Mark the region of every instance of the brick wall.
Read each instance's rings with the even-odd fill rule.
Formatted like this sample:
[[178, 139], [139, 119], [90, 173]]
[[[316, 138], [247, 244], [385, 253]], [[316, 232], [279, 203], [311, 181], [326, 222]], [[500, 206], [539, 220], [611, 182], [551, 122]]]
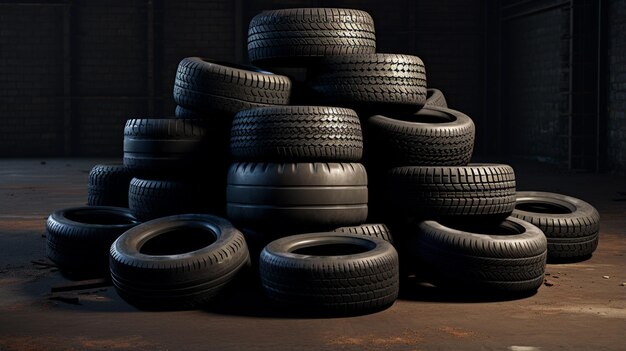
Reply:
[[503, 61], [502, 93], [503, 105], [501, 117], [504, 123], [502, 131], [506, 136], [503, 140], [505, 148], [511, 156], [537, 160], [566, 166], [568, 157], [568, 99], [567, 95], [568, 87], [569, 44], [568, 40], [569, 26], [569, 10], [557, 8], [530, 16], [511, 19], [503, 23], [502, 41]]
[[608, 65], [608, 110], [607, 131], [606, 135], [607, 141], [607, 164], [609, 169], [623, 173], [626, 173], [626, 35], [626, 3], [622, 1], [613, 0], [608, 3], [608, 50], [609, 52], [607, 61]]

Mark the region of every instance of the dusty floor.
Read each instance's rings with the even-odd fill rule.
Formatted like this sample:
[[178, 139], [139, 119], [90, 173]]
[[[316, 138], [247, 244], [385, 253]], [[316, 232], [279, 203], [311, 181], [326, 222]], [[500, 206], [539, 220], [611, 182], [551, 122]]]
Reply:
[[519, 190], [541, 190], [559, 192], [582, 198], [597, 207], [602, 217], [599, 247], [591, 259], [576, 263], [547, 265], [551, 286], [543, 285], [534, 296], [505, 301], [463, 299], [462, 286], [455, 296], [443, 295], [430, 288], [403, 288], [402, 298], [387, 310], [363, 316], [335, 318], [313, 318], [274, 308], [252, 287], [244, 287], [225, 300], [205, 311], [145, 312], [129, 306], [110, 287], [51, 294], [51, 287], [71, 282], [52, 267], [41, 265], [45, 258], [44, 221], [53, 210], [73, 206], [84, 205], [86, 201], [88, 172], [94, 164], [111, 160], [101, 159], [30, 159], [26, 160], [0, 160], [0, 350], [295, 350], [626, 350], [626, 178], [613, 175], [568, 174], [525, 163], [515, 164]]

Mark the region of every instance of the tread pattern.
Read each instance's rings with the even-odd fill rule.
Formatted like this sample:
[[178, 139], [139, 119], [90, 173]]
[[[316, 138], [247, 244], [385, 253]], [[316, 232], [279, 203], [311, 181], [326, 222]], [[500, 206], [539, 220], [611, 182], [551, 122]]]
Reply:
[[[207, 305], [233, 281], [250, 262], [249, 254], [246, 242], [242, 234], [226, 221], [218, 217], [207, 215], [189, 214], [158, 219], [137, 227], [135, 230], [127, 232], [110, 246], [110, 270], [113, 283], [119, 295], [128, 302], [138, 307], [148, 309], [175, 309], [197, 308]], [[132, 253], [138, 251], [138, 247], [132, 247], [130, 237], [143, 236], [147, 228], [154, 228], [164, 223], [179, 222], [167, 229], [174, 230], [178, 226], [188, 225], [194, 222], [212, 222], [220, 230], [215, 233], [217, 240], [208, 247], [192, 252], [178, 255], [162, 256], [137, 255]]]
[[334, 229], [333, 232], [339, 232], [355, 234], [360, 235], [364, 235], [379, 238], [389, 242], [392, 244], [394, 243], [393, 238], [389, 229], [386, 225], [381, 223], [382, 224], [365, 224], [357, 226], [342, 227]]
[[[470, 162], [474, 146], [475, 128], [473, 121], [466, 115], [457, 111], [438, 107], [426, 106], [418, 112], [404, 120], [400, 120], [378, 115], [373, 116], [368, 119], [368, 123], [371, 148], [371, 158], [373, 162], [394, 166], [416, 165], [425, 166], [465, 166]], [[434, 123], [420, 122], [421, 117], [437, 116], [437, 114], [445, 114], [451, 119], [444, 123]]]
[[440, 284], [449, 285], [453, 288], [459, 284], [465, 288], [495, 292], [520, 292], [533, 291], [539, 288], [543, 282], [547, 255], [547, 243], [545, 237], [537, 227], [513, 217], [509, 217], [504, 222], [514, 222], [522, 228], [518, 234], [498, 235], [465, 232], [451, 229], [433, 221], [422, 221], [417, 226], [417, 235], [413, 236], [407, 247], [412, 257], [423, 262], [438, 273]]
[[93, 167], [89, 173], [88, 186], [88, 196], [87, 205], [94, 206], [101, 206], [128, 207], [128, 190], [130, 181], [133, 177], [131, 172], [123, 165], [111, 164], [98, 164]]
[[174, 87], [174, 99], [177, 104], [185, 108], [200, 112], [208, 113], [215, 112], [232, 116], [239, 111], [246, 108], [271, 105], [288, 105], [291, 91], [291, 80], [287, 77], [260, 70], [256, 67], [230, 64], [223, 64], [213, 61], [197, 57], [189, 57], [181, 60], [177, 70]]
[[[108, 271], [108, 251], [110, 246], [116, 238], [129, 229], [139, 224], [138, 220], [132, 216], [127, 208], [108, 206], [89, 206], [57, 210], [48, 217], [46, 223], [46, 255], [63, 270], [85, 275], [100, 276]], [[98, 218], [96, 214], [106, 214], [106, 220], [101, 217], [102, 223], [110, 223], [112, 218], [117, 218], [119, 222], [115, 224], [93, 224], [94, 218]], [[90, 217], [89, 221], [81, 222], [80, 218], [85, 218]]]
[[510, 215], [515, 205], [515, 175], [513, 169], [509, 165], [487, 164], [471, 164], [467, 166], [453, 167], [435, 167], [417, 166], [397, 167], [390, 170], [388, 176], [388, 193], [390, 203], [398, 212], [424, 218], [432, 218], [454, 216], [466, 217], [471, 216], [490, 216], [505, 217]]
[[367, 12], [349, 9], [329, 8], [301, 8], [299, 9], [285, 9], [265, 11], [255, 16], [249, 24], [248, 37], [248, 57], [251, 62], [263, 65], [268, 65], [291, 61], [292, 63], [307, 59], [331, 55], [367, 54], [376, 52], [376, 40], [373, 20]]
[[363, 151], [363, 142], [360, 121], [356, 113], [352, 110], [342, 108], [309, 106], [287, 106], [279, 107], [257, 108], [239, 112], [234, 118], [231, 131], [230, 153], [236, 161], [288, 162], [321, 161], [356, 162], [360, 161]]
[[201, 164], [211, 161], [210, 157], [225, 157], [219, 154], [211, 154], [211, 150], [218, 145], [219, 138], [215, 136], [217, 131], [211, 127], [210, 121], [202, 119], [170, 119], [128, 119], [124, 129], [124, 153], [123, 162], [125, 167], [135, 174], [145, 174], [149, 175], [177, 173], [187, 170], [196, 170]]
[[528, 222], [540, 228], [548, 239], [548, 258], [568, 258], [583, 257], [591, 254], [596, 250], [599, 240], [600, 216], [596, 208], [584, 201], [564, 195], [545, 192], [531, 192], [521, 191], [516, 194], [518, 198], [523, 197], [534, 197], [543, 202], [560, 201], [569, 203], [577, 210], [567, 214], [549, 214], [524, 211], [517, 209], [513, 211], [512, 216]]
[[260, 258], [260, 268], [262, 285], [267, 296], [281, 303], [291, 304], [328, 312], [366, 312], [390, 306], [396, 299], [399, 291], [399, 266], [397, 253], [388, 242], [375, 238], [369, 238], [377, 247], [377, 252], [372, 251], [365, 257], [355, 257], [351, 255], [341, 256], [302, 256], [284, 255], [290, 251], [280, 249], [277, 244], [285, 240], [291, 241], [317, 237], [321, 235], [327, 236], [331, 234], [338, 235], [338, 233], [317, 233], [300, 235], [279, 239], [271, 243], [263, 249]]
[[135, 217], [143, 221], [147, 221], [153, 219], [177, 214], [192, 213], [208, 213], [220, 205], [216, 202], [216, 197], [210, 196], [210, 188], [197, 180], [154, 180], [138, 178], [131, 179], [129, 190], [129, 208]]
[[322, 59], [317, 69], [311, 72], [308, 83], [317, 94], [320, 102], [350, 107], [360, 104], [377, 104], [423, 106], [426, 100], [426, 72], [422, 60], [416, 56], [391, 54], [370, 54], [368, 55], [329, 56]]

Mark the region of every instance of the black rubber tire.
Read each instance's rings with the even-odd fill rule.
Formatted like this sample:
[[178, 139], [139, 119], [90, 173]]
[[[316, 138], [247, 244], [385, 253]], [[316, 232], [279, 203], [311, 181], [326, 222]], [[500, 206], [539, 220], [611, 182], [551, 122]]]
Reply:
[[238, 226], [264, 231], [268, 229], [275, 232], [302, 232], [322, 230], [331, 230], [337, 227], [363, 224], [367, 217], [367, 174], [362, 164], [358, 163], [235, 163], [230, 168], [227, 179], [227, 217]]
[[135, 217], [143, 221], [146, 221], [161, 217], [187, 213], [212, 214], [219, 213], [219, 209], [224, 206], [219, 199], [212, 191], [216, 187], [212, 184], [199, 179], [158, 180], [139, 178], [136, 177], [131, 180], [129, 190], [129, 208]]
[[359, 10], [335, 8], [299, 8], [297, 9], [284, 9], [264, 11], [252, 18], [249, 24], [247, 48], [249, 61], [260, 66], [306, 66], [320, 57], [331, 55], [368, 54], [376, 52], [376, 41], [374, 23], [372, 17], [366, 12]]
[[181, 106], [177, 105], [175, 109], [175, 114], [176, 118], [187, 119], [210, 119], [209, 114], [205, 113], [199, 113]]
[[398, 213], [424, 219], [435, 219], [445, 217], [459, 217], [478, 220], [482, 217], [495, 217], [503, 219], [511, 214], [515, 205], [515, 175], [512, 167], [502, 164], [471, 164], [467, 166], [449, 167], [442, 166], [438, 167], [416, 166], [399, 167], [393, 168], [389, 171], [387, 188], [388, 202]]
[[382, 224], [365, 224], [357, 226], [342, 227], [334, 229], [333, 232], [338, 232], [349, 233], [359, 235], [364, 235], [379, 238], [386, 241], [390, 242], [392, 244], [394, 243], [393, 238], [389, 229], [386, 225], [381, 223]]
[[312, 161], [357, 162], [361, 160], [363, 149], [363, 139], [359, 117], [353, 110], [343, 108], [314, 106], [278, 106], [272, 107], [250, 109], [237, 113], [232, 123], [230, 148], [231, 154], [235, 161], [268, 162], [301, 162]]
[[237, 112], [244, 109], [272, 105], [289, 105], [291, 83], [288, 77], [271, 73], [252, 66], [228, 63], [197, 57], [188, 57], [180, 61], [177, 71], [174, 87], [174, 101], [180, 106], [201, 113], [218, 114], [232, 117]]
[[449, 108], [445, 97], [441, 90], [432, 88], [428, 88], [427, 91], [427, 96], [425, 104], [425, 106], [436, 106], [445, 108]]
[[549, 259], [557, 259], [580, 258], [591, 255], [597, 248], [599, 238], [600, 216], [597, 210], [590, 204], [580, 199], [565, 195], [547, 192], [527, 191], [517, 191], [516, 196], [516, 208], [511, 215], [529, 222], [540, 228], [547, 237]]
[[[373, 237], [352, 235], [341, 233], [312, 233], [285, 237], [274, 241], [267, 245], [261, 253], [259, 266], [262, 285], [266, 295], [271, 299], [283, 304], [294, 305], [317, 312], [360, 313], [378, 310], [388, 307], [397, 299], [399, 288], [399, 268], [397, 252], [389, 242]], [[330, 250], [317, 256], [314, 250]], [[299, 253], [300, 250], [313, 250], [313, 253]]]
[[471, 118], [461, 112], [450, 109], [434, 106], [425, 106], [414, 114], [389, 117], [378, 115], [368, 118], [369, 156], [368, 160], [378, 165], [393, 166], [465, 166], [470, 162], [474, 146], [475, 126]]
[[317, 69], [309, 71], [308, 83], [315, 92], [320, 103], [335, 106], [341, 106], [363, 110], [370, 106], [384, 106], [386, 110], [395, 107], [408, 107], [413, 110], [425, 104], [427, 92], [425, 67], [421, 59], [415, 55], [379, 54], [342, 56], [329, 56], [322, 59]]
[[124, 153], [123, 164], [136, 175], [153, 177], [182, 174], [189, 171], [199, 171], [201, 165], [214, 161], [219, 162], [218, 158], [227, 156], [213, 152], [219, 140], [215, 135], [216, 131], [208, 120], [200, 119], [173, 119], [131, 119], [127, 121], [124, 130]]
[[88, 194], [87, 205], [92, 206], [99, 206], [128, 207], [128, 190], [130, 181], [133, 177], [132, 173], [122, 164], [97, 164], [90, 170], [88, 181]]
[[76, 277], [108, 277], [108, 252], [111, 245], [121, 234], [140, 223], [127, 208], [107, 206], [86, 206], [62, 209], [55, 211], [48, 216], [46, 223], [46, 254], [63, 272], [67, 272]]
[[499, 223], [482, 223], [471, 225], [464, 225], [456, 220], [446, 224], [431, 220], [419, 222], [416, 226], [416, 232], [404, 246], [412, 260], [424, 265], [422, 269], [429, 269], [437, 285], [459, 291], [481, 291], [489, 293], [522, 293], [535, 291], [543, 284], [547, 254], [547, 241], [540, 229], [529, 223], [513, 217], [509, 217]]
[[[249, 266], [249, 253], [243, 235], [226, 220], [217, 216], [194, 214], [186, 214], [156, 219], [142, 224], [123, 234], [110, 247], [110, 270], [113, 283], [119, 295], [129, 303], [143, 309], [179, 309], [203, 307], [226, 289], [243, 270]], [[206, 238], [202, 234], [208, 234], [213, 238]]]

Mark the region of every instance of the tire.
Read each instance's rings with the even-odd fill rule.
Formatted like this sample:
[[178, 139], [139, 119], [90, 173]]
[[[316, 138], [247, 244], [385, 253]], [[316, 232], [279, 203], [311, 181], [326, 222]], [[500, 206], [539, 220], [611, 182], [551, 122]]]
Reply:
[[555, 259], [582, 258], [589, 256], [596, 250], [599, 239], [599, 229], [600, 215], [594, 207], [585, 201], [565, 195], [547, 192], [519, 191], [516, 195], [516, 204], [512, 216], [525, 220], [540, 228], [547, 238], [548, 248], [548, 259]]
[[265, 11], [252, 18], [249, 25], [247, 46], [249, 60], [253, 63], [260, 66], [307, 66], [320, 57], [332, 55], [369, 54], [376, 52], [376, 40], [373, 20], [367, 12], [349, 9], [329, 8], [303, 8], [301, 9], [284, 9]]
[[129, 207], [134, 216], [143, 221], [147, 221], [157, 218], [179, 214], [192, 213], [218, 213], [223, 204], [214, 193], [218, 193], [219, 189], [216, 189], [212, 195], [212, 189], [218, 187], [210, 183], [197, 179], [159, 180], [153, 180], [134, 177], [131, 181], [129, 189]]
[[50, 214], [46, 222], [46, 254], [63, 272], [67, 272], [76, 277], [101, 277], [108, 276], [108, 251], [112, 243], [124, 232], [140, 223], [127, 208], [107, 206], [86, 206], [69, 208], [58, 210]]
[[392, 244], [394, 243], [393, 238], [389, 229], [385, 224], [365, 224], [357, 226], [342, 227], [334, 229], [333, 232], [340, 232], [366, 236], [375, 237], [389, 242]]
[[374, 237], [350, 235], [339, 233], [313, 233], [286, 237], [273, 241], [262, 250], [260, 260], [260, 273], [262, 285], [266, 295], [273, 300], [286, 305], [294, 305], [318, 312], [360, 313], [383, 309], [391, 305], [397, 298], [399, 290], [399, 268], [397, 252], [389, 242]]
[[483, 217], [505, 218], [511, 214], [515, 205], [515, 176], [513, 168], [507, 165], [495, 164], [472, 164], [462, 167], [443, 167], [410, 166], [392, 168], [389, 172], [387, 192], [388, 196], [388, 202], [399, 213], [423, 219], [435, 219], [445, 217], [456, 217], [479, 220]]
[[437, 106], [439, 107], [448, 108], [448, 105], [445, 97], [442, 92], [438, 89], [428, 88], [427, 91], [427, 96], [425, 104], [425, 106]]
[[240, 110], [249, 108], [273, 105], [289, 105], [291, 83], [288, 77], [271, 73], [251, 66], [228, 63], [196, 57], [188, 57], [180, 61], [177, 71], [174, 87], [174, 100], [180, 106], [197, 112], [221, 115], [231, 117]]
[[543, 284], [547, 254], [547, 243], [545, 237], [539, 228], [529, 223], [513, 217], [509, 217], [500, 223], [463, 224], [457, 221], [440, 222], [428, 220], [417, 223], [417, 231], [405, 246], [411, 258], [425, 265], [424, 269], [431, 269], [437, 285], [463, 291], [480, 291], [490, 293], [525, 293], [537, 290]]
[[157, 176], [175, 175], [191, 171], [198, 171], [200, 165], [212, 162], [211, 155], [216, 158], [225, 156], [218, 153], [212, 153], [218, 140], [208, 120], [168, 119], [131, 119], [126, 122], [124, 133], [124, 153], [123, 164], [133, 173], [140, 176], [144, 175], [152, 177]]
[[297, 233], [313, 230], [331, 230], [337, 227], [362, 224], [367, 219], [367, 176], [364, 166], [358, 163], [235, 163], [230, 168], [227, 179], [227, 217], [238, 226], [264, 231]]
[[186, 214], [161, 218], [147, 222], [128, 231], [118, 238], [110, 247], [110, 270], [113, 283], [119, 295], [129, 303], [143, 309], [172, 309], [199, 308], [210, 302], [226, 289], [233, 281], [249, 264], [249, 255], [243, 235], [226, 220], [217, 216], [194, 214]]
[[177, 105], [175, 109], [175, 114], [176, 118], [187, 119], [209, 119], [209, 115], [205, 113], [199, 113], [189, 109], [187, 109], [181, 106]]
[[88, 196], [87, 205], [92, 206], [99, 206], [128, 207], [128, 190], [130, 181], [133, 175], [127, 168], [120, 164], [98, 164], [93, 167], [89, 173], [88, 186]]
[[239, 112], [235, 117], [232, 124], [230, 149], [232, 157], [237, 161], [266, 162], [298, 162], [315, 161], [356, 162], [360, 161], [363, 151], [363, 141], [360, 121], [356, 113], [352, 110], [342, 108], [310, 106], [286, 106], [278, 107], [255, 108]]
[[309, 73], [308, 82], [317, 95], [320, 103], [346, 107], [358, 108], [365, 111], [367, 107], [383, 105], [387, 110], [393, 107], [408, 107], [414, 109], [425, 104], [427, 92], [426, 87], [426, 76], [424, 64], [418, 56], [388, 54], [371, 54], [367, 55], [331, 56], [322, 59], [317, 69]]
[[466, 166], [471, 160], [474, 145], [475, 131], [475, 126], [472, 120], [466, 115], [458, 111], [434, 106], [425, 106], [414, 114], [389, 117], [378, 115], [370, 117], [367, 122], [370, 147], [370, 160], [378, 165], [393, 166]]

